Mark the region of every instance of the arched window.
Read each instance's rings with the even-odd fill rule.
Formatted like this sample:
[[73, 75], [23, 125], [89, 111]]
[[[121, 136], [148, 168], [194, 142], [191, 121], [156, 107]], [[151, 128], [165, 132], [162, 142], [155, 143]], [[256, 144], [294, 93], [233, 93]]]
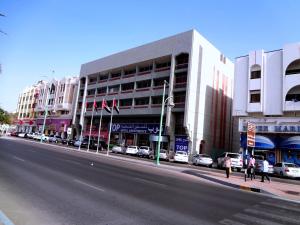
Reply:
[[251, 67], [251, 71], [249, 72], [251, 72], [250, 77], [250, 79], [257, 79], [261, 78], [261, 69], [260, 65], [256, 65], [258, 64], [254, 65]]
[[298, 59], [289, 64], [286, 70], [286, 71], [285, 75], [300, 74], [300, 59]]
[[294, 87], [289, 90], [286, 96], [285, 101], [293, 101], [295, 102], [300, 101], [300, 85], [298, 85]]

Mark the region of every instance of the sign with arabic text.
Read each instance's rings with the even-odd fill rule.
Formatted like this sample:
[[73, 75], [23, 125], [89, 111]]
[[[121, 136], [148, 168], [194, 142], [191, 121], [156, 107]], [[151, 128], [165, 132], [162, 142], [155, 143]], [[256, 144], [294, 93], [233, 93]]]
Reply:
[[158, 134], [159, 132], [159, 124], [153, 123], [149, 124], [151, 123], [112, 123], [112, 132], [132, 133], [147, 134]]

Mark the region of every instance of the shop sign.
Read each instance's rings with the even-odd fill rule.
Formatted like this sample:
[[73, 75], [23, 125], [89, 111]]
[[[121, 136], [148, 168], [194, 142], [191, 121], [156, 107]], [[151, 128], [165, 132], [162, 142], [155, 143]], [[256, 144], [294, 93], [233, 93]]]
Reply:
[[188, 143], [189, 145], [188, 137], [186, 136], [176, 136], [175, 139], [175, 152], [179, 151], [183, 151], [188, 152]]
[[133, 124], [127, 123], [112, 123], [112, 132], [117, 132], [130, 133], [149, 134], [158, 134], [159, 132], [159, 124], [155, 124], [139, 123], [131, 123]]
[[255, 132], [256, 128], [254, 123], [248, 122], [247, 127], [247, 146], [250, 147], [255, 147]]

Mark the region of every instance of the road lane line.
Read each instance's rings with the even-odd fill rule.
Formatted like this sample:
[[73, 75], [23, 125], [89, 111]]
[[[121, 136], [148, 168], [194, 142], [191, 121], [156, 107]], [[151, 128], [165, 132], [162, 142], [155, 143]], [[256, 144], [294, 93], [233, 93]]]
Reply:
[[290, 223], [299, 224], [299, 220], [291, 218], [284, 216], [277, 215], [272, 213], [266, 212], [260, 211], [262, 210], [250, 209], [251, 208], [243, 210], [248, 213], [252, 213], [253, 214], [262, 216], [267, 217], [274, 219], [280, 220], [280, 221], [284, 222], [288, 222], [290, 225]]
[[243, 223], [242, 223], [229, 219], [224, 219], [218, 222], [221, 224], [226, 225], [247, 225]]
[[87, 183], [76, 179], [74, 179], [74, 182], [87, 186], [93, 189], [95, 189], [99, 191], [104, 192], [105, 190], [93, 185]]
[[134, 178], [135, 180], [140, 181], [144, 183], [157, 185], [165, 188], [168, 186], [164, 184], [163, 184], [148, 180], [141, 178]]
[[267, 202], [261, 202], [261, 204], [270, 206], [279, 208], [283, 209], [288, 210], [299, 212], [300, 212], [300, 208], [297, 208], [300, 206], [292, 207], [294, 206], [281, 205], [277, 203]]
[[15, 157], [15, 159], [20, 161], [25, 162], [25, 160], [16, 156], [13, 156], [14, 159]]
[[63, 161], [73, 164], [80, 165], [84, 165], [80, 163], [72, 160], [63, 159], [62, 161]]
[[14, 225], [14, 224], [0, 209], [0, 223], [2, 223], [4, 225]]
[[244, 221], [248, 221], [255, 224], [268, 225], [282, 225], [281, 223], [273, 222], [272, 221], [260, 218], [256, 217], [258, 216], [254, 216], [250, 215], [252, 216], [246, 214], [238, 213], [239, 214], [235, 214], [234, 217], [238, 218]]

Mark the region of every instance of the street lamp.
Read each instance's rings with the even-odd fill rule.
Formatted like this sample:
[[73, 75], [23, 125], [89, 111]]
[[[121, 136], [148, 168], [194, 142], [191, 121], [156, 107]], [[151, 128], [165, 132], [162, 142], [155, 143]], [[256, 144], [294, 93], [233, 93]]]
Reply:
[[174, 104], [173, 100], [173, 96], [169, 96], [169, 97], [165, 99], [165, 92], [166, 86], [168, 83], [165, 79], [164, 81], [163, 93], [162, 100], [162, 105], [160, 119], [159, 135], [158, 137], [157, 154], [156, 164], [159, 165], [160, 165], [159, 159], [160, 151], [161, 138], [162, 126], [164, 111], [165, 104], [171, 99], [172, 101], [168, 104], [166, 105], [172, 108], [176, 105]]

